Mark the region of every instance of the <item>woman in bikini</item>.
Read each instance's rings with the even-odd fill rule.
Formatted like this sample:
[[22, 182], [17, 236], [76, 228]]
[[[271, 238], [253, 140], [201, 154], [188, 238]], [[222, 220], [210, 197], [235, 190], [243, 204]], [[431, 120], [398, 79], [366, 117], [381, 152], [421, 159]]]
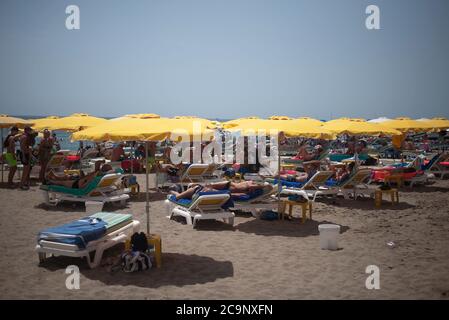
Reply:
[[100, 175], [103, 175], [112, 170], [112, 167], [108, 164], [103, 164], [100, 169], [96, 162], [96, 167], [95, 171], [85, 176], [82, 172], [79, 177], [67, 176], [68, 175], [60, 176], [56, 175], [52, 170], [47, 175], [47, 180], [49, 184], [54, 185], [58, 185], [63, 186], [69, 188], [77, 189], [81, 189], [88, 185], [93, 179]]

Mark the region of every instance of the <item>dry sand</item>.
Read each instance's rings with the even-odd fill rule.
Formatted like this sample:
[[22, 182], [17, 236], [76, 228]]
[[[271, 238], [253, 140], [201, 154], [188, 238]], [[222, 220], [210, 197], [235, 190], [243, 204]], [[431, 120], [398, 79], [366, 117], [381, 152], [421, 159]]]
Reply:
[[[0, 298], [5, 299], [396, 299], [447, 299], [449, 295], [449, 212], [448, 205], [449, 181], [445, 180], [428, 186], [401, 190], [399, 205], [393, 206], [385, 202], [380, 209], [375, 209], [373, 200], [345, 200], [340, 198], [334, 203], [330, 200], [319, 202], [314, 206], [313, 219], [302, 225], [298, 218], [291, 221], [260, 221], [247, 214], [237, 215], [234, 229], [220, 222], [201, 221], [198, 231], [178, 221], [168, 221], [163, 203], [165, 195], [151, 191], [151, 232], [161, 234], [163, 242], [163, 267], [146, 272], [129, 274], [120, 271], [110, 274], [105, 266], [90, 270], [83, 259], [56, 257], [39, 266], [35, 251], [36, 235], [40, 230], [85, 216], [83, 204], [61, 204], [56, 207], [43, 206], [38, 186], [33, 186], [29, 191], [11, 190], [2, 185], [0, 191], [0, 227], [1, 233]], [[317, 225], [324, 222], [340, 224], [342, 229], [339, 239], [340, 250], [334, 251], [320, 250]], [[131, 212], [145, 229], [144, 194], [129, 203], [125, 209], [109, 206], [105, 209], [118, 212]], [[80, 290], [68, 290], [65, 286], [65, 267], [70, 264], [79, 264], [81, 272]], [[377, 265], [380, 269], [380, 290], [366, 290], [365, 285], [366, 276], [365, 268], [369, 265]], [[108, 251], [106, 255], [115, 256], [122, 249], [118, 246]], [[397, 244], [392, 248], [386, 245], [391, 241]], [[143, 176], [138, 176], [143, 187]]]

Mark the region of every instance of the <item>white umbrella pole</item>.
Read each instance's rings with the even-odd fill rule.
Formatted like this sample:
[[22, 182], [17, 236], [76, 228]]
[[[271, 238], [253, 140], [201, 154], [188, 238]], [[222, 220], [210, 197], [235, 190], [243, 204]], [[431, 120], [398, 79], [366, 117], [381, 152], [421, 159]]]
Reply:
[[150, 234], [150, 228], [149, 217], [150, 219], [149, 212], [149, 181], [148, 154], [148, 143], [146, 140], [145, 145], [145, 150], [146, 156], [145, 154], [146, 160], [146, 207], [145, 205], [147, 224], [147, 235], [149, 238]]
[[281, 179], [280, 175], [281, 167], [280, 146], [280, 138], [278, 133], [278, 196], [277, 194], [278, 202], [278, 215], [281, 214], [281, 201], [280, 196], [282, 189]]
[[1, 175], [1, 181], [3, 184], [4, 180], [4, 163], [5, 159], [2, 157], [4, 157], [3, 152], [4, 152], [3, 143], [4, 145], [3, 138], [3, 128], [0, 128], [1, 132], [1, 144], [2, 142], [1, 149], [2, 154]]

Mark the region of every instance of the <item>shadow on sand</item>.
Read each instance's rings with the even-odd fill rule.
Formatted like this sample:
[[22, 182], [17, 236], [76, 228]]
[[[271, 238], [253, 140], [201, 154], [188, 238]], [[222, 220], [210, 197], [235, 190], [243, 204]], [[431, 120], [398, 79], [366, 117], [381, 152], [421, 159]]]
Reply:
[[107, 285], [115, 285], [126, 286], [131, 285], [146, 288], [156, 288], [169, 285], [178, 286], [182, 286], [209, 283], [224, 278], [233, 277], [234, 271], [232, 262], [228, 261], [218, 261], [209, 257], [176, 253], [162, 253], [162, 268], [153, 268], [148, 271], [130, 273], [126, 273], [120, 270], [113, 273], [109, 272], [106, 267], [100, 267], [93, 269], [89, 269], [84, 259], [65, 257], [51, 257], [39, 266], [49, 271], [60, 272], [65, 269], [68, 265], [78, 265], [81, 273], [87, 278], [95, 281], [99, 281]]
[[347, 199], [339, 198], [333, 202], [329, 202], [329, 205], [333, 205], [337, 207], [352, 209], [373, 210], [404, 210], [416, 207], [406, 202], [401, 202], [401, 196], [399, 192], [399, 197], [400, 203], [392, 205], [389, 197], [384, 196], [383, 200], [380, 207], [378, 209], [375, 205], [374, 199], [366, 198], [358, 198], [357, 200], [351, 199]]
[[[75, 202], [63, 201], [55, 205], [49, 205], [45, 203], [41, 203], [34, 206], [34, 208], [50, 212], [54, 211], [73, 212], [86, 212], [85, 204], [81, 202]], [[108, 212], [112, 212], [124, 210], [128, 208], [128, 201], [126, 207], [119, 204], [113, 203], [106, 203], [103, 207], [103, 211]]]
[[[255, 219], [241, 223], [236, 226], [236, 229], [241, 232], [256, 234], [256, 235], [271, 236], [300, 237], [315, 236], [319, 235], [318, 225], [327, 223], [336, 224], [336, 223], [329, 221], [325, 221], [307, 220], [303, 225], [298, 217], [291, 220], [280, 220], [268, 221], [257, 219]], [[341, 226], [340, 232], [343, 233], [350, 229], [348, 226], [339, 225]]]
[[[235, 226], [231, 226], [230, 224], [223, 222], [225, 221], [213, 220], [198, 220], [195, 229], [193, 230], [198, 231], [235, 231]], [[173, 216], [171, 222], [176, 223], [178, 223], [186, 225], [185, 227], [193, 228], [193, 226], [189, 225], [187, 225], [186, 220], [184, 217], [178, 216]]]
[[[167, 199], [167, 194], [162, 192], [159, 192], [155, 189], [150, 189], [149, 196], [149, 202], [153, 202], [165, 200]], [[131, 197], [131, 201], [134, 202], [145, 202], [146, 200], [146, 195], [145, 191], [141, 189], [139, 193], [136, 195]]]

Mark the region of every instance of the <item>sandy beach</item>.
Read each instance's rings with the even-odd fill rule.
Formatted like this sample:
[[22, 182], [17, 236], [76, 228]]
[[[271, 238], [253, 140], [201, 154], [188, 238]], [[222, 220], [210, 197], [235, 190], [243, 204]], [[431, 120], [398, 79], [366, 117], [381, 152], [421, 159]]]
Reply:
[[[66, 203], [53, 207], [43, 206], [38, 186], [34, 185], [29, 191], [11, 190], [2, 185], [0, 191], [1, 210], [0, 221], [2, 258], [0, 262], [0, 299], [449, 299], [449, 276], [447, 269], [449, 262], [449, 210], [447, 205], [449, 189], [449, 180], [438, 180], [432, 185], [401, 189], [400, 204], [393, 206], [385, 200], [380, 209], [376, 209], [373, 200], [325, 200], [315, 203], [313, 219], [301, 224], [298, 216], [291, 221], [265, 221], [256, 219], [249, 214], [237, 214], [234, 229], [220, 222], [202, 221], [197, 230], [179, 221], [168, 221], [163, 201], [167, 195], [152, 190], [151, 195], [151, 232], [161, 235], [163, 243], [163, 268], [137, 273], [128, 274], [121, 271], [110, 274], [105, 266], [90, 270], [85, 261], [77, 258], [53, 257], [40, 266], [35, 252], [36, 236], [40, 230], [85, 216], [84, 205]], [[320, 250], [319, 245], [318, 224], [326, 222], [340, 224], [339, 251]], [[104, 210], [130, 213], [145, 226], [144, 193], [137, 199], [132, 199], [125, 208], [108, 205]], [[65, 267], [71, 264], [79, 265], [81, 272], [80, 290], [68, 290], [65, 286]], [[380, 269], [380, 290], [365, 289], [365, 267], [376, 264]], [[120, 245], [108, 250], [106, 256], [116, 256], [124, 248]], [[140, 184], [144, 185], [143, 176], [139, 176]], [[393, 248], [386, 244], [391, 241], [395, 242]]]

